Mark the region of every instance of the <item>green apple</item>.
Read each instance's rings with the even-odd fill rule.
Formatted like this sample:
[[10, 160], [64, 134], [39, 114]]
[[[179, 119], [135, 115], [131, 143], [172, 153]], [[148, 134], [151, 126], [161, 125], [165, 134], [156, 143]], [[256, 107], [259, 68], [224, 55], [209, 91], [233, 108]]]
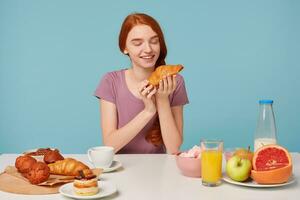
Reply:
[[226, 166], [226, 172], [229, 177], [234, 180], [237, 181], [241, 182], [244, 181], [249, 178], [251, 171], [252, 167], [252, 163], [248, 159], [239, 157], [240, 156], [233, 156], [227, 161]]

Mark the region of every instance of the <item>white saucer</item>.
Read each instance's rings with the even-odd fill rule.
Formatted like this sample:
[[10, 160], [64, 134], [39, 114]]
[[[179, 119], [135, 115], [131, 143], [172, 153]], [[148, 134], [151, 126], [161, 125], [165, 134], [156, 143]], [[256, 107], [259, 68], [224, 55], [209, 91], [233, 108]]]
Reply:
[[109, 168], [103, 168], [103, 171], [104, 173], [114, 171], [118, 169], [122, 166], [121, 162], [119, 161], [114, 160]]
[[75, 194], [74, 190], [73, 189], [73, 183], [69, 183], [62, 186], [59, 189], [60, 194], [61, 194], [67, 197], [78, 199], [95, 199], [105, 197], [110, 195], [116, 192], [117, 190], [116, 186], [110, 182], [108, 181], [98, 181], [98, 186], [100, 190], [96, 195], [88, 196], [82, 196]]

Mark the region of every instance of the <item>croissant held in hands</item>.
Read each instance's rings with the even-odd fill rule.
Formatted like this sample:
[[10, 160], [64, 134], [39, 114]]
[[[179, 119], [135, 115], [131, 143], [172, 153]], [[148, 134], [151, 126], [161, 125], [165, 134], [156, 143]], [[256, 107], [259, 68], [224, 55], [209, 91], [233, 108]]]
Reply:
[[152, 73], [148, 79], [149, 83], [154, 86], [158, 86], [159, 85], [159, 81], [163, 79], [164, 76], [168, 76], [177, 74], [178, 73], [184, 68], [183, 66], [179, 64], [180, 65], [162, 65], [156, 68], [154, 72]]
[[91, 172], [91, 171], [88, 166], [87, 166], [81, 162], [76, 160], [72, 158], [65, 158], [67, 159], [57, 161], [54, 163], [48, 164], [50, 171], [51, 174], [63, 175], [72, 176], [78, 176], [80, 171], [82, 170], [85, 174], [90, 174]]

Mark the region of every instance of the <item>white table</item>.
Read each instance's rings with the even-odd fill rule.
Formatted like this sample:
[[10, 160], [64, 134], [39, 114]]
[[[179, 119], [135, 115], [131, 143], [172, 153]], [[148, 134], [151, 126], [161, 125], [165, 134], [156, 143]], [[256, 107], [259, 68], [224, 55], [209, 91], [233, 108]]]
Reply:
[[[145, 200], [150, 199], [159, 199], [174, 200], [181, 199], [188, 200], [195, 199], [199, 200], [210, 199], [223, 199], [227, 200], [238, 199], [270, 199], [274, 200], [279, 199], [300, 199], [300, 153], [292, 153], [294, 165], [293, 172], [297, 182], [287, 186], [275, 188], [252, 188], [233, 185], [223, 182], [219, 187], [206, 187], [201, 184], [201, 178], [191, 178], [181, 175], [176, 165], [174, 156], [162, 154], [157, 155], [153, 154], [142, 155], [116, 155], [116, 159], [122, 163], [123, 168], [117, 171], [110, 173], [106, 173], [101, 176], [101, 180], [110, 181], [114, 183], [118, 189], [117, 193], [109, 197], [103, 198], [104, 199], [132, 200], [137, 199]], [[69, 199], [58, 194], [50, 195], [20, 195], [8, 193], [0, 191], [0, 200], [14, 200], [25, 199], [23, 200], [46, 199], [52, 200], [61, 199]], [[8, 165], [13, 165], [18, 154], [2, 154], [0, 157], [0, 172]], [[74, 157], [88, 164], [86, 155], [78, 154], [69, 154], [64, 157]]]

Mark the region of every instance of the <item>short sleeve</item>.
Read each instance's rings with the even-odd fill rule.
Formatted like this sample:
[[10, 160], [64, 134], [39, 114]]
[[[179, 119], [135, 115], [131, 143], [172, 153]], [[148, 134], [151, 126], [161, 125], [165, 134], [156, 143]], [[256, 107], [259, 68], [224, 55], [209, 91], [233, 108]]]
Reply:
[[115, 104], [116, 100], [116, 94], [113, 79], [109, 72], [102, 77], [102, 78], [94, 93], [94, 96], [98, 97], [97, 98], [105, 100], [111, 102]]
[[185, 87], [185, 83], [183, 77], [179, 74], [176, 75], [177, 81], [177, 86], [174, 92], [173, 93], [171, 100], [171, 107], [182, 105], [188, 104], [189, 102], [186, 89]]

